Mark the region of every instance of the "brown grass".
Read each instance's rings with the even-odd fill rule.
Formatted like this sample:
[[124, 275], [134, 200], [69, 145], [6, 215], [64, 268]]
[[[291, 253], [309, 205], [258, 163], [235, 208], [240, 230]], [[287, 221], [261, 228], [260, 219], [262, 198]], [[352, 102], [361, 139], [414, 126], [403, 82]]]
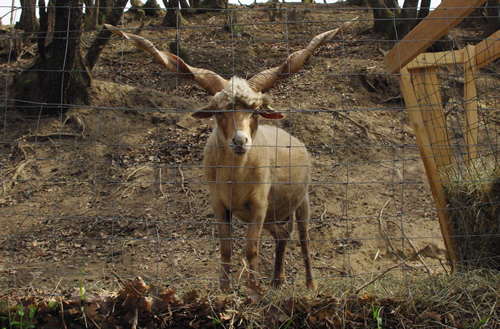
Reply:
[[482, 268], [491, 268], [500, 269], [500, 166], [497, 159], [493, 158], [477, 159], [468, 166], [453, 166], [447, 169], [445, 173], [449, 182], [445, 182], [445, 191], [449, 204], [451, 219], [456, 229], [459, 252], [464, 265]]

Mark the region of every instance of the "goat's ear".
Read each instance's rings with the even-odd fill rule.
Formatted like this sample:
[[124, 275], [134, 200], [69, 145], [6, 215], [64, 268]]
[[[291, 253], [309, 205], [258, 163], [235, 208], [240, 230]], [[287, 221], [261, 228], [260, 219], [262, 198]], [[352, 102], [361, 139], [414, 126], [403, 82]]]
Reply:
[[284, 116], [282, 113], [278, 112], [271, 108], [270, 104], [272, 103], [272, 100], [268, 95], [264, 95], [263, 100], [262, 109], [258, 112], [263, 118], [277, 120], [284, 118]]
[[193, 113], [192, 112], [192, 117], [199, 119], [207, 119], [213, 116], [214, 112], [208, 109], [201, 109], [197, 111]]
[[263, 118], [277, 120], [284, 118], [284, 115], [278, 112], [274, 111], [270, 112], [266, 111], [267, 112], [261, 112], [259, 113]]

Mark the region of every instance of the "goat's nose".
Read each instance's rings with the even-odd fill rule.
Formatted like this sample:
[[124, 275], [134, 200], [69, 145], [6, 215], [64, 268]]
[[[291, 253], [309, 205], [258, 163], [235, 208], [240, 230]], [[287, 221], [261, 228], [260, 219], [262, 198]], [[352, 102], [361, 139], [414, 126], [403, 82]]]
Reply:
[[236, 145], [241, 146], [246, 144], [248, 141], [248, 137], [243, 134], [236, 134], [232, 140], [235, 146]]

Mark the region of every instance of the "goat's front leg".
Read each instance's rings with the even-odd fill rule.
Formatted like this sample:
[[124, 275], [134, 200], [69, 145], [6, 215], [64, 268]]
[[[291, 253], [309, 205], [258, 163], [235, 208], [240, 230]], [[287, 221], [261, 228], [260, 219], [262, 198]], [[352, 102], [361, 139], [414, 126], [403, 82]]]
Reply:
[[232, 217], [230, 210], [225, 207], [222, 203], [214, 205], [214, 213], [217, 226], [218, 229], [221, 248], [221, 262], [220, 285], [220, 289], [225, 292], [228, 292], [230, 289], [230, 269], [231, 265], [232, 245], [231, 216]]
[[258, 273], [258, 265], [259, 261], [258, 257], [260, 236], [262, 231], [267, 209], [267, 205], [261, 200], [249, 203], [249, 208], [252, 214], [250, 222], [248, 224], [246, 252], [246, 256], [248, 261], [250, 271], [249, 276], [249, 288], [256, 291], [259, 290], [259, 283], [256, 277]]

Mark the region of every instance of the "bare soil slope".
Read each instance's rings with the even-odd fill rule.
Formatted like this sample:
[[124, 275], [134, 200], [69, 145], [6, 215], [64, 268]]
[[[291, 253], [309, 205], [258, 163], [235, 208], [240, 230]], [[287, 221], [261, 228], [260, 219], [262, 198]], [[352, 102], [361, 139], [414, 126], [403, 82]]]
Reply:
[[[2, 168], [3, 190], [0, 199], [0, 272], [10, 286], [54, 289], [74, 286], [82, 273], [89, 288], [107, 286], [118, 277], [124, 279], [138, 275], [178, 287], [217, 288], [218, 241], [206, 189], [201, 172], [202, 149], [214, 123], [192, 119], [190, 113], [204, 105], [209, 98], [201, 88], [166, 71], [147, 54], [114, 37], [107, 46], [93, 73], [92, 102], [88, 107], [76, 107], [60, 117], [40, 116], [37, 108], [29, 116], [17, 114], [14, 108], [2, 109]], [[312, 7], [293, 5], [281, 11], [281, 17], [270, 23], [270, 12], [262, 6], [233, 12], [238, 21], [229, 32], [224, 27], [224, 14], [208, 13], [187, 18], [190, 24], [179, 29], [159, 28], [160, 20], [147, 23], [140, 33], [164, 51], [177, 37], [190, 65], [210, 69], [222, 75], [246, 77], [281, 63], [289, 53], [302, 47], [316, 34], [338, 27], [339, 21], [361, 16], [361, 22], [339, 40], [324, 47], [291, 80], [279, 82], [270, 92], [276, 109], [286, 112], [286, 119], [277, 123], [308, 145], [313, 164], [311, 192], [312, 214], [310, 228], [315, 272], [322, 287], [345, 276], [356, 276], [366, 280], [420, 251], [421, 255], [406, 262], [407, 268], [416, 271], [440, 271], [445, 252], [429, 188], [413, 134], [399, 94], [398, 80], [385, 74], [382, 59], [393, 43], [378, 40], [366, 31], [371, 25], [369, 11], [319, 5]], [[286, 264], [287, 286], [302, 284], [304, 273], [297, 238], [294, 234]], [[233, 277], [236, 283], [245, 281], [244, 224], [234, 224], [235, 250]], [[270, 278], [274, 248], [271, 237], [264, 233], [261, 251], [261, 276]], [[142, 24], [126, 14], [125, 27], [133, 32]], [[95, 32], [85, 33], [85, 44], [90, 44]], [[3, 63], [4, 68], [20, 64]]]

